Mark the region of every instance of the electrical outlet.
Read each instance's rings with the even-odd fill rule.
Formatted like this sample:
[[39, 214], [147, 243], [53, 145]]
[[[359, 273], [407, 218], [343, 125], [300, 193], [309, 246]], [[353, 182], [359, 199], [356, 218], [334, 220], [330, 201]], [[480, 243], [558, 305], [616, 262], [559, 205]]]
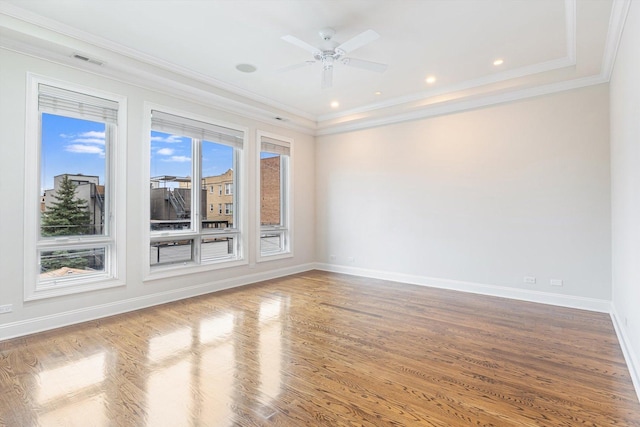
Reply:
[[550, 282], [551, 286], [563, 286], [563, 280], [559, 279], [550, 279]]
[[535, 284], [536, 282], [536, 278], [532, 276], [525, 276], [523, 280], [525, 282], [523, 283], [531, 284]]
[[337, 257], [336, 255], [330, 255], [329, 257], [330, 261], [336, 261]]
[[347, 259], [349, 263], [353, 263], [355, 262], [355, 258], [353, 257], [348, 257], [348, 259]]
[[6, 304], [0, 306], [0, 313], [8, 313], [12, 312], [12, 304]]

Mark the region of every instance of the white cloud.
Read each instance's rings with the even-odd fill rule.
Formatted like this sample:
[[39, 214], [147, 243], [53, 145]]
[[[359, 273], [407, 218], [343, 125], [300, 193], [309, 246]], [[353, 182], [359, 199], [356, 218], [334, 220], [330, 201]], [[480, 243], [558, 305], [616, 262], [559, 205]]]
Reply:
[[152, 136], [151, 139], [152, 142], [176, 143], [184, 142], [183, 141], [183, 137], [176, 135], [167, 135], [166, 137], [164, 136]]
[[168, 156], [173, 155], [174, 151], [174, 149], [168, 148], [162, 148], [157, 151], [157, 154], [162, 155], [166, 155]]
[[92, 138], [77, 138], [70, 141], [76, 143], [95, 144], [102, 145], [106, 144], [104, 139]]
[[79, 134], [78, 136], [86, 138], [96, 138], [103, 139], [104, 141], [105, 136], [105, 132], [95, 131], [87, 131], [89, 132], [84, 132]]
[[74, 144], [70, 144], [65, 147], [65, 151], [74, 153], [89, 154], [98, 154], [104, 157], [104, 149], [100, 147], [92, 145]]
[[186, 156], [172, 156], [168, 159], [163, 159], [163, 161], [170, 162], [187, 162], [191, 161], [191, 158]]
[[[78, 134], [60, 134], [60, 137], [70, 142], [74, 145], [89, 144], [105, 145], [105, 131], [88, 131], [86, 132], [82, 132]], [[99, 149], [102, 151], [104, 149]]]

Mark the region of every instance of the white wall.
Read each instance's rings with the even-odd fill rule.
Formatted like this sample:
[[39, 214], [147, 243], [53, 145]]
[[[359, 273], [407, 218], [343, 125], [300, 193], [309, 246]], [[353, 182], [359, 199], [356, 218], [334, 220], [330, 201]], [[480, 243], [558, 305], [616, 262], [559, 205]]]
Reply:
[[[597, 308], [606, 310], [611, 296], [610, 236], [610, 189], [608, 103], [608, 85], [592, 87], [455, 114], [344, 134], [318, 137], [316, 147], [317, 258], [329, 269], [536, 300], [533, 294], [540, 292], [563, 296], [563, 304], [573, 299], [577, 306], [595, 299]], [[524, 275], [537, 277], [537, 284], [523, 284]], [[550, 287], [550, 279], [563, 279], [564, 287]]]
[[[6, 50], [0, 50], [0, 216], [0, 304], [13, 304], [13, 313], [0, 315], [0, 339], [15, 335], [174, 299], [310, 268], [315, 259], [314, 150], [314, 137], [216, 110], [214, 106], [206, 106], [61, 65]], [[141, 166], [149, 160], [143, 156], [143, 105], [145, 101], [176, 108], [249, 128], [250, 144], [255, 155], [255, 140], [256, 128], [294, 139], [294, 258], [259, 263], [253, 268], [247, 266], [186, 275], [176, 278], [143, 282], [143, 255], [148, 249], [142, 230], [149, 225], [140, 222], [149, 206], [142, 196], [144, 188], [148, 187], [148, 177], [142, 175]], [[23, 299], [23, 243], [25, 97], [27, 71], [33, 73], [127, 96], [128, 100], [127, 205], [127, 284], [123, 287], [25, 303]], [[254, 251], [256, 238], [255, 171], [251, 170], [247, 180], [252, 189], [249, 195], [249, 250]], [[256, 254], [251, 252], [248, 259], [253, 262]], [[255, 162], [247, 159], [249, 169]]]
[[611, 123], [612, 204], [613, 300], [614, 313], [623, 336], [622, 344], [627, 353], [628, 363], [640, 397], [640, 83], [637, 79], [640, 75], [640, 53], [638, 49], [640, 42], [640, 4], [632, 2], [619, 49], [610, 85], [611, 99], [610, 117]]

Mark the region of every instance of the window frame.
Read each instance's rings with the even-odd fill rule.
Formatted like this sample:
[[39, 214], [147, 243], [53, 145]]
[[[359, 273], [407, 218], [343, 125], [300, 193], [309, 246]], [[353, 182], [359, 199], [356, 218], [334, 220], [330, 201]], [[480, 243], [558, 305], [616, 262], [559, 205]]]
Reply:
[[[257, 262], [262, 262], [294, 257], [293, 239], [294, 235], [293, 218], [294, 211], [293, 194], [294, 148], [294, 139], [262, 130], [257, 130], [256, 137], [256, 207], [256, 258]], [[280, 177], [281, 181], [280, 213], [281, 217], [280, 225], [274, 226], [261, 226], [261, 156], [263, 140], [269, 140], [270, 143], [288, 148], [289, 152], [283, 168], [281, 163]], [[264, 234], [278, 234], [283, 241], [283, 250], [268, 252], [263, 252], [261, 248], [261, 240]]]
[[[145, 145], [143, 154], [145, 159], [143, 170], [145, 180], [150, 179], [151, 132], [154, 130], [152, 126], [152, 111], [157, 111], [195, 121], [231, 129], [243, 133], [242, 148], [234, 148], [234, 158], [233, 162], [235, 194], [232, 196], [235, 207], [234, 228], [214, 229], [206, 229], [202, 227], [202, 220], [199, 208], [202, 195], [200, 191], [202, 187], [201, 180], [202, 161], [201, 140], [196, 141], [192, 137], [192, 170], [191, 227], [186, 230], [150, 231], [150, 185], [145, 185], [144, 198], [146, 207], [143, 213], [145, 252], [143, 259], [145, 263], [143, 280], [147, 281], [187, 274], [233, 267], [248, 264], [246, 252], [247, 240], [246, 225], [247, 221], [246, 184], [246, 168], [244, 167], [247, 148], [248, 128], [219, 120], [214, 117], [206, 116], [145, 101], [143, 118], [144, 122], [143, 128]], [[162, 263], [154, 267], [150, 263], [150, 244], [157, 242], [181, 239], [193, 241], [194, 258], [191, 262]], [[233, 238], [236, 246], [236, 256], [203, 261], [202, 240], [208, 238]], [[217, 141], [206, 141], [216, 143]]]
[[[27, 77], [25, 135], [24, 242], [24, 300], [29, 301], [74, 294], [126, 285], [126, 204], [127, 142], [126, 138], [127, 98], [121, 95], [28, 72]], [[42, 197], [41, 191], [42, 115], [39, 105], [40, 84], [66, 92], [74, 92], [89, 97], [101, 98], [117, 104], [117, 124], [110, 125], [105, 122], [105, 132], [109, 142], [105, 143], [107, 159], [105, 163], [105, 207], [104, 234], [98, 235], [63, 236], [51, 238], [41, 236], [41, 216], [40, 205]], [[80, 250], [105, 248], [104, 272], [44, 280], [40, 279], [40, 253], [59, 250]], [[50, 114], [74, 118], [87, 119], [71, 113], [46, 112]]]

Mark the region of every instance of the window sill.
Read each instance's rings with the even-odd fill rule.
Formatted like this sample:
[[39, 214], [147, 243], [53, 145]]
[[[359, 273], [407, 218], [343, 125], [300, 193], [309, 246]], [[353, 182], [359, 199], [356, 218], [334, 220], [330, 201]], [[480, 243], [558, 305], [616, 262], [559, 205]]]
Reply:
[[293, 254], [290, 250], [289, 252], [279, 252], [271, 254], [259, 254], [257, 260], [258, 263], [263, 262], [279, 260], [284, 259], [293, 258]]
[[63, 280], [59, 285], [55, 285], [43, 287], [38, 287], [38, 285], [33, 289], [25, 289], [24, 301], [32, 301], [63, 296], [78, 294], [86, 292], [123, 286], [126, 284], [126, 280], [100, 277], [102, 278], [87, 279], [81, 282], [77, 281], [66, 283]]
[[213, 262], [205, 264], [199, 264], [191, 263], [160, 266], [148, 270], [146, 275], [143, 279], [144, 282], [148, 282], [156, 280], [205, 272], [209, 272], [224, 269], [248, 265], [248, 261], [244, 259], [236, 260]]

